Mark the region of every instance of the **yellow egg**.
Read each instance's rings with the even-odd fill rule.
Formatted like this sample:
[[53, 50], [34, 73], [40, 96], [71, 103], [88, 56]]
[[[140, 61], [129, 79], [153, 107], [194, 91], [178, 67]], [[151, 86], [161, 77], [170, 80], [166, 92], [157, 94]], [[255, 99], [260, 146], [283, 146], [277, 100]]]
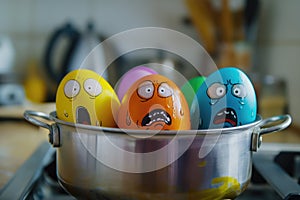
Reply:
[[57, 90], [56, 99], [56, 107], [57, 117], [62, 120], [69, 122], [90, 125], [102, 126], [111, 127], [116, 127], [116, 124], [114, 118], [117, 114], [120, 104], [117, 96], [110, 84], [106, 80], [96, 73], [90, 70], [83, 69], [79, 69], [69, 72], [63, 79], [60, 83]]

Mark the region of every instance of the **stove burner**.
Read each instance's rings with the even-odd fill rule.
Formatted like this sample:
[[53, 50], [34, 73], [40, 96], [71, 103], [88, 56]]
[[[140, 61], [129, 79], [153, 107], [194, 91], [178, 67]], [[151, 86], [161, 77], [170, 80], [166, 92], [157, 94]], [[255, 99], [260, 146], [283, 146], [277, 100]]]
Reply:
[[[259, 172], [261, 176], [267, 183], [271, 185], [280, 196], [282, 198], [286, 200], [295, 200], [300, 199], [299, 171], [300, 172], [299, 164], [296, 165], [296, 161], [299, 160], [300, 152], [282, 151], [275, 155], [253, 154], [253, 162], [255, 169]], [[296, 169], [295, 166], [299, 166]], [[296, 180], [296, 179], [298, 179], [298, 184]]]
[[56, 153], [54, 153], [52, 157], [52, 159], [48, 165], [44, 167], [43, 172], [39, 180], [37, 181], [36, 186], [31, 192], [29, 196], [32, 196], [34, 200], [56, 199], [61, 200], [59, 199], [69, 200], [73, 199], [68, 195], [60, 185], [58, 182], [58, 179], [56, 173]]
[[280, 152], [274, 159], [274, 161], [280, 165], [290, 176], [298, 178], [298, 184], [300, 184], [300, 152], [286, 151], [282, 152]]

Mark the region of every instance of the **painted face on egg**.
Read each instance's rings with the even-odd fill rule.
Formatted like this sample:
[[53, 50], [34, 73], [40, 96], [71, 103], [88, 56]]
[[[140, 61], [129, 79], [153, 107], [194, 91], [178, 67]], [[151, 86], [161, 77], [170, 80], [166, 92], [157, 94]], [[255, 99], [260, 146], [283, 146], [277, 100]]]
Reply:
[[127, 72], [121, 77], [120, 82], [117, 87], [116, 92], [120, 100], [121, 101], [123, 97], [132, 84], [142, 77], [153, 74], [157, 74], [157, 72], [150, 68], [143, 66], [138, 66], [131, 69]]
[[149, 75], [142, 78], [133, 84], [125, 95], [122, 101], [118, 116], [118, 125], [120, 128], [152, 130], [185, 130], [190, 129], [190, 117], [188, 105], [183, 95], [175, 83], [163, 76], [156, 74], [154, 75]]
[[96, 73], [90, 70], [83, 69], [80, 69], [69, 72], [63, 79], [60, 83], [57, 91], [56, 98], [56, 107], [57, 117], [62, 120], [69, 122], [90, 125], [113, 127], [117, 126], [113, 117], [117, 115], [117, 111], [120, 105], [118, 98], [114, 91], [108, 82], [103, 78]]
[[199, 128], [205, 129], [212, 128], [235, 127], [253, 122], [256, 118], [257, 106], [256, 97], [254, 88], [250, 80], [245, 73], [236, 68], [222, 68], [209, 76], [199, 89], [197, 93], [197, 98], [200, 111], [200, 117]]

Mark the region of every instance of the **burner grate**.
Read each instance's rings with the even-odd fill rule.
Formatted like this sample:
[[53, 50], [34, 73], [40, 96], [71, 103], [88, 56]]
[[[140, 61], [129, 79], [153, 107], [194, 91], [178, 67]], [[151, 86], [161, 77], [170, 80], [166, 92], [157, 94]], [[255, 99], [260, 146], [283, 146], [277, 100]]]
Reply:
[[297, 160], [299, 160], [300, 152], [282, 151], [276, 155], [262, 154], [253, 154], [253, 163], [255, 168], [259, 173], [274, 189], [283, 199], [288, 200], [300, 199], [300, 186], [297, 180], [298, 179], [294, 177], [296, 173], [300, 173], [296, 171], [300, 170], [298, 167]]

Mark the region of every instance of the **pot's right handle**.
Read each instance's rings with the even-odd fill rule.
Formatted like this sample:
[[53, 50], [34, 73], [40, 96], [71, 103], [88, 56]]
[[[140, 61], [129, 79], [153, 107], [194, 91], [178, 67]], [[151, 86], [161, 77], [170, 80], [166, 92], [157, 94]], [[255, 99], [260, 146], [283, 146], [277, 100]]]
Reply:
[[53, 146], [54, 147], [59, 147], [60, 145], [60, 137], [59, 130], [58, 126], [54, 123], [49, 124], [44, 122], [38, 119], [44, 119], [50, 122], [54, 122], [50, 117], [49, 115], [42, 112], [41, 112], [26, 110], [24, 113], [24, 118], [31, 123], [35, 125], [49, 130], [49, 141]]
[[[262, 140], [261, 136], [265, 134], [276, 132], [282, 130], [286, 128], [290, 125], [292, 121], [291, 116], [287, 114], [288, 115], [283, 115], [271, 117], [263, 120], [253, 129], [252, 138], [251, 150], [253, 151], [257, 151], [261, 144], [261, 140]], [[277, 125], [264, 128], [265, 126], [270, 125], [277, 122], [282, 122], [278, 124]]]

